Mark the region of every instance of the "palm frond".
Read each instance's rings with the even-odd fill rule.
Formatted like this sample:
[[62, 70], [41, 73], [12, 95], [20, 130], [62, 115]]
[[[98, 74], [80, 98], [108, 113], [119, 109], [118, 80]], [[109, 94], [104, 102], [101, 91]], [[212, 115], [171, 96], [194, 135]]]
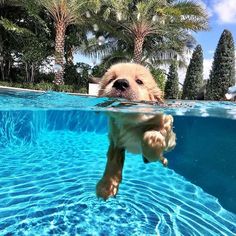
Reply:
[[41, 5], [46, 8], [46, 9], [51, 15], [56, 22], [65, 21], [66, 25], [75, 24], [81, 21], [82, 21], [82, 13], [87, 6], [88, 8], [88, 1], [82, 0], [38, 0], [38, 4]]
[[11, 31], [17, 34], [24, 35], [34, 35], [33, 32], [32, 32], [26, 28], [20, 27], [18, 25], [7, 19], [2, 17], [0, 20], [0, 24], [8, 31]]
[[101, 61], [101, 63], [106, 67], [104, 68], [108, 68], [112, 65], [119, 62], [130, 62], [132, 59], [132, 54], [122, 51], [118, 50], [116, 51], [115, 51], [107, 56], [103, 57]]
[[93, 38], [89, 40], [88, 45], [83, 45], [78, 49], [83, 55], [88, 56], [94, 58], [94, 57], [98, 58], [102, 58], [107, 56], [111, 54], [115, 51], [118, 50], [117, 41], [116, 39], [110, 39], [103, 44], [104, 45], [99, 45], [96, 38]]

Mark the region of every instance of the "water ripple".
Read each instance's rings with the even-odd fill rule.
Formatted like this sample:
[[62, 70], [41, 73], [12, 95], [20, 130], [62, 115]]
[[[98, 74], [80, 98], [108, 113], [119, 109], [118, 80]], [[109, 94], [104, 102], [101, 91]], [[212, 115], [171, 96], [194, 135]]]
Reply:
[[121, 112], [129, 113], [130, 112], [153, 113], [162, 112], [171, 114], [177, 116], [218, 117], [233, 119], [236, 120], [236, 103], [223, 101], [218, 102], [212, 101], [185, 101], [172, 100], [166, 101], [166, 105], [161, 105], [148, 102], [129, 102], [123, 99], [119, 99], [97, 98], [85, 96], [73, 96], [68, 94], [55, 92], [48, 92], [39, 94], [22, 92], [6, 92], [4, 93], [0, 93], [0, 110], [5, 111], [9, 111], [9, 109], [17, 111], [24, 109], [33, 111], [46, 110], [71, 110], [98, 111]]
[[[236, 235], [236, 215], [223, 209], [216, 198], [208, 194], [173, 171], [156, 163], [144, 165], [140, 156], [128, 155], [124, 170], [124, 178], [118, 196], [105, 202], [95, 197], [95, 187], [96, 183], [102, 175], [106, 159], [107, 139], [106, 135], [92, 132], [71, 132], [53, 131], [51, 132], [42, 132], [31, 145], [14, 145], [10, 144], [1, 150], [0, 157], [4, 167], [0, 169], [0, 184], [1, 188], [0, 199], [0, 229], [2, 235], [51, 235], [60, 235], [64, 234], [75, 235], [163, 235], [169, 236], [174, 235]], [[94, 140], [93, 145], [91, 149], [91, 140]]]

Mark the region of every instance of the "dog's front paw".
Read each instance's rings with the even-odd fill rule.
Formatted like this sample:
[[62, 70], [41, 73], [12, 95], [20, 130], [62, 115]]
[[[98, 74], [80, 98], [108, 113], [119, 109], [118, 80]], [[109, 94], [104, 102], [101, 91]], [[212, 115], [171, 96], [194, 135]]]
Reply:
[[160, 160], [162, 161], [162, 154], [165, 148], [166, 144], [165, 138], [160, 131], [152, 130], [150, 131], [146, 131], [144, 134], [143, 139], [141, 144], [142, 146], [142, 153], [144, 157], [148, 159], [149, 162]]
[[143, 145], [144, 145], [150, 148], [155, 149], [156, 152], [159, 153], [159, 151], [163, 150], [163, 149], [165, 146], [165, 138], [160, 131], [152, 130], [151, 131], [147, 131], [144, 133], [143, 140]]
[[117, 192], [118, 194], [119, 182], [117, 180], [110, 178], [104, 177], [97, 183], [96, 188], [96, 193], [97, 197], [104, 198], [102, 199], [107, 200], [109, 197], [116, 196]]
[[147, 130], [144, 134], [143, 138], [143, 142], [146, 146], [147, 145], [152, 148], [159, 147], [164, 147], [165, 145], [165, 138], [160, 131], [152, 130], [148, 131]]

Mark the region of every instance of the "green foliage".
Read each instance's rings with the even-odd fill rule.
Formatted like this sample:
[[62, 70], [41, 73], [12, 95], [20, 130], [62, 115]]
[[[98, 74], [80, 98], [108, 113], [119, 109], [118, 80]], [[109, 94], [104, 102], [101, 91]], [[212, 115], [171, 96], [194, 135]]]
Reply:
[[49, 91], [54, 90], [54, 84], [51, 83], [41, 82], [40, 83], [34, 84], [32, 89], [38, 90]]
[[77, 63], [76, 66], [81, 70], [79, 74], [79, 78], [78, 83], [79, 88], [87, 88], [88, 90], [89, 77], [90, 77], [92, 72], [91, 67], [91, 66], [85, 63]]
[[32, 35], [33, 33], [29, 30], [25, 28], [20, 27], [16, 24], [15, 24], [11, 21], [5, 18], [2, 18], [1, 16], [0, 23], [6, 30], [14, 32], [17, 34], [24, 35]]
[[42, 90], [46, 91], [48, 90], [52, 90], [54, 89], [54, 85], [51, 83], [40, 83], [36, 84], [32, 83], [24, 83], [12, 82], [0, 81], [0, 85], [3, 86], [13, 87], [20, 88], [30, 89], [37, 90]]
[[54, 77], [54, 73], [50, 72], [52, 73], [38, 73], [36, 76], [35, 82], [38, 83], [44, 83], [48, 84], [47, 83], [49, 84], [53, 82]]
[[53, 90], [60, 92], [68, 92], [72, 93], [77, 91], [78, 90], [74, 87], [76, 86], [71, 85], [67, 85], [63, 84], [65, 85], [54, 85]]
[[203, 53], [202, 49], [200, 45], [197, 45], [197, 46], [194, 51], [188, 67], [187, 70], [185, 80], [184, 82], [182, 95], [182, 99], [188, 99], [192, 100], [197, 99], [198, 95], [200, 90], [203, 85]]
[[[207, 20], [204, 10], [192, 1], [158, 1], [154, 0], [146, 1], [119, 0], [105, 1], [96, 0], [88, 1], [70, 0], [66, 1], [44, 0], [37, 0], [33, 1], [25, 0], [6, 0], [2, 2], [0, 10], [0, 51], [4, 59], [3, 63], [5, 76], [1, 75], [4, 80], [15, 82], [24, 83], [24, 86], [34, 86], [50, 88], [53, 74], [47, 75], [40, 72], [41, 66], [45, 60], [54, 54], [55, 38], [55, 20], [61, 17], [67, 22], [67, 27], [65, 41], [65, 55], [66, 60], [65, 71], [65, 87], [56, 89], [68, 90], [73, 88], [67, 86], [73, 86], [74, 90], [78, 90], [87, 91], [88, 85], [88, 80], [92, 70], [92, 75], [96, 77], [101, 77], [109, 66], [119, 61], [129, 61], [133, 58], [134, 44], [134, 32], [136, 26], [141, 25], [147, 27], [144, 31], [149, 33], [145, 37], [144, 44], [143, 59], [142, 64], [148, 58], [155, 67], [159, 63], [164, 60], [158, 52], [170, 52], [167, 50], [172, 50], [179, 55], [184, 46], [191, 40], [187, 30], [203, 30], [206, 28]], [[87, 50], [88, 54], [95, 56], [101, 56], [105, 63], [92, 68], [85, 64], [73, 65], [72, 60], [73, 51], [81, 48], [82, 43]], [[161, 89], [164, 89], [164, 83], [165, 79], [163, 74], [156, 71], [152, 71]], [[93, 40], [93, 45], [88, 47], [86, 36], [92, 31], [96, 37]], [[97, 38], [102, 34], [106, 39], [104, 45], [98, 45]], [[93, 29], [94, 23], [99, 27], [98, 31]], [[92, 17], [85, 18], [88, 10]], [[82, 69], [80, 73], [76, 72], [78, 68]], [[66, 14], [57, 14], [58, 11]], [[74, 24], [80, 22], [79, 26]]]
[[[72, 85], [76, 86], [78, 90], [82, 88], [87, 90], [86, 91], [88, 92], [89, 77], [93, 74], [93, 70], [90, 65], [89, 65], [85, 63], [77, 63], [76, 65], [72, 64], [67, 64], [65, 68], [64, 80], [66, 85]], [[98, 72], [95, 67], [94, 71], [98, 73]]]
[[[138, 46], [141, 52], [142, 59], [141, 63], [145, 63], [144, 59], [148, 57], [152, 64], [156, 66], [166, 60], [171, 51], [173, 55], [184, 55], [185, 47], [189, 41], [193, 41], [193, 37], [190, 36], [189, 31], [195, 31], [206, 30], [208, 27], [208, 19], [205, 10], [198, 4], [194, 1], [159, 1], [153, 0], [147, 1], [141, 0], [139, 1], [125, 0], [118, 1], [112, 0], [110, 1], [102, 1], [101, 11], [93, 17], [95, 23], [99, 26], [99, 30], [96, 34], [104, 35], [106, 42], [102, 45], [98, 45], [91, 40], [90, 47], [85, 49], [85, 53], [91, 55], [98, 55], [103, 59], [109, 60], [123, 61], [128, 59], [130, 61], [134, 56], [135, 44], [137, 47], [137, 37], [143, 37], [144, 43]], [[183, 61], [183, 57], [178, 57]], [[165, 57], [160, 56], [165, 54]]]
[[65, 0], [67, 1], [61, 0], [35, 0], [34, 2], [44, 7], [49, 14], [51, 15], [55, 22], [62, 21], [68, 26], [69, 25], [75, 24], [77, 23], [81, 23], [82, 19], [82, 13], [87, 9], [91, 7], [95, 7], [94, 0], [90, 1], [84, 0]]
[[64, 77], [64, 81], [66, 85], [70, 85], [77, 84], [78, 86], [79, 82], [80, 76], [78, 72], [76, 71], [77, 67], [76, 65], [72, 64], [67, 64], [66, 66], [65, 64]]
[[83, 87], [81, 87], [80, 89], [79, 87], [78, 93], [87, 94], [88, 93], [87, 88]]
[[164, 92], [165, 84], [165, 75], [163, 71], [164, 70], [162, 70], [158, 68], [151, 68], [150, 71], [153, 76], [153, 77], [155, 80], [159, 88]]
[[228, 89], [228, 87], [233, 86], [235, 83], [235, 50], [234, 41], [231, 32], [227, 30], [224, 30], [221, 36], [216, 49], [213, 62], [212, 67], [209, 78], [209, 81], [207, 82], [206, 91], [206, 99], [211, 100], [223, 100], [225, 99], [225, 95]]
[[107, 69], [104, 64], [99, 64], [101, 65], [97, 65], [92, 68], [92, 74], [94, 77], [98, 77], [101, 78], [105, 73]]
[[166, 99], [177, 99], [178, 97], [179, 88], [178, 87], [179, 83], [178, 82], [179, 80], [177, 70], [176, 62], [174, 62], [170, 65], [169, 70], [169, 72], [167, 76], [167, 80], [165, 86], [165, 91], [164, 95]]
[[3, 86], [12, 87], [12, 83], [4, 81], [0, 81], [0, 86]]
[[87, 88], [85, 88], [81, 87], [80, 89], [75, 85], [56, 85], [52, 83], [47, 83], [43, 82], [37, 83], [12, 83], [4, 81], [0, 81], [0, 86], [4, 86], [20, 88], [36, 90], [49, 91], [70, 92], [68, 93], [87, 93]]
[[28, 1], [22, 0], [14, 4], [9, 2], [0, 9], [0, 28], [1, 32], [0, 39], [0, 51], [3, 57], [3, 64], [5, 68], [3, 68], [2, 79], [15, 82], [35, 82], [35, 77], [38, 73], [42, 62], [45, 61], [48, 56], [52, 55], [51, 36], [49, 29], [46, 25], [52, 23], [44, 13], [40, 13], [40, 15], [36, 15], [36, 10], [33, 10]]

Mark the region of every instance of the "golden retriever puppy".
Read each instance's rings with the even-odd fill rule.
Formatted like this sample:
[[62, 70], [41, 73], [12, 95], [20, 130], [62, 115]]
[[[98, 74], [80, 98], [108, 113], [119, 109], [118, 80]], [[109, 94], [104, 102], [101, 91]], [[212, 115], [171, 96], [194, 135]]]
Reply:
[[[97, 183], [96, 190], [97, 196], [106, 199], [117, 194], [122, 178], [122, 173], [125, 157], [125, 151], [143, 154], [144, 163], [156, 161], [161, 161], [166, 167], [167, 163], [167, 159], [163, 157], [163, 152], [172, 149], [175, 145], [175, 135], [172, 129], [173, 123], [173, 116], [160, 113], [161, 114], [154, 115], [139, 113], [132, 113], [126, 114], [119, 112], [121, 113], [109, 113], [109, 139], [110, 143], [107, 155], [107, 161], [105, 170], [102, 179]], [[163, 102], [163, 95], [148, 69], [140, 65], [131, 63], [121, 63], [113, 66], [106, 72], [101, 81], [99, 93], [99, 96], [123, 98], [132, 101], [157, 101], [161, 103]]]
[[148, 69], [140, 65], [132, 63], [120, 63], [113, 66], [106, 72], [101, 81], [100, 88], [98, 95], [106, 97], [115, 97], [124, 98], [133, 101], [156, 101], [163, 102], [163, 96], [162, 92], [158, 87], [156, 83]]

